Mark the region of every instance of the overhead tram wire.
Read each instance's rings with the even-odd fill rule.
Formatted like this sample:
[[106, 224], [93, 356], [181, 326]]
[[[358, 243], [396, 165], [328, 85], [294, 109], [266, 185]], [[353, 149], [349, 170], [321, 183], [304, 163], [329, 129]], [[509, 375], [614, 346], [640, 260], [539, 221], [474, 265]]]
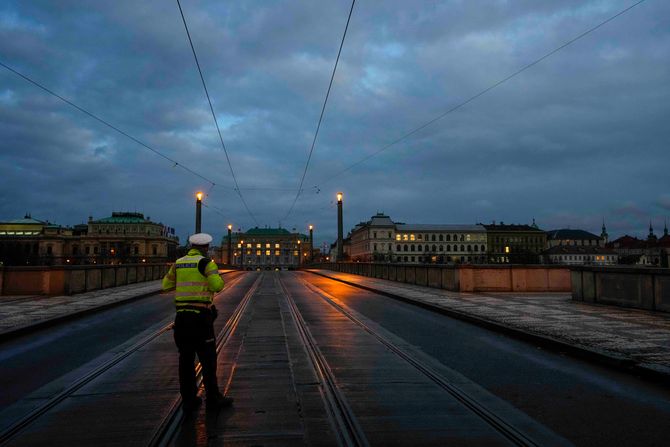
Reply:
[[15, 74], [72, 107], [131, 140], [173, 164], [174, 167], [178, 167], [196, 176], [210, 184], [210, 191], [216, 184], [215, 182], [193, 170], [185, 165], [166, 155], [119, 128], [93, 113], [67, 99], [15, 69], [0, 61], [0, 66]]
[[399, 137], [371, 154], [366, 156], [315, 186], [318, 190], [322, 185], [326, 184], [357, 166], [358, 166], [404, 140], [461, 108], [515, 77], [525, 71], [536, 65], [584, 37], [593, 32], [639, 5], [647, 0], [640, 0], [582, 33], [551, 51], [483, 90], [439, 115]]
[[308, 157], [301, 179], [300, 184], [292, 204], [286, 216], [282, 220], [286, 221], [291, 214], [301, 193], [305, 178], [308, 170], [315, 146], [321, 124], [332, 86], [334, 78], [343, 46], [352, 14], [355, 3], [355, 0], [352, 0], [352, 2], [343, 34], [336, 59], [323, 105], [321, 111], [317, 126]]
[[247, 212], [254, 222], [258, 225], [258, 221], [254, 215], [250, 210], [242, 194], [233, 169], [226, 146], [225, 145], [212, 103], [201, 68], [194, 45], [192, 41], [186, 20], [179, 0], [176, 0], [189, 42], [201, 80], [215, 124], [221, 145], [225, 154], [226, 159], [235, 185], [235, 189]]

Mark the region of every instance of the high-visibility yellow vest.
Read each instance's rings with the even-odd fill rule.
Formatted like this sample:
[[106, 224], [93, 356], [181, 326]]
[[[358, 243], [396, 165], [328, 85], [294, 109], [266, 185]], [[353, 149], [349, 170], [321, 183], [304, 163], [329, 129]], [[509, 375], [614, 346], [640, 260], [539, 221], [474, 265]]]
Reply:
[[175, 288], [174, 301], [178, 312], [186, 311], [199, 313], [203, 309], [211, 308], [213, 293], [223, 290], [224, 282], [219, 275], [217, 265], [211, 260], [206, 264], [203, 275], [198, 267], [202, 260], [206, 258], [197, 250], [191, 249], [186, 256], [180, 258], [171, 267], [163, 279], [162, 286], [164, 290]]

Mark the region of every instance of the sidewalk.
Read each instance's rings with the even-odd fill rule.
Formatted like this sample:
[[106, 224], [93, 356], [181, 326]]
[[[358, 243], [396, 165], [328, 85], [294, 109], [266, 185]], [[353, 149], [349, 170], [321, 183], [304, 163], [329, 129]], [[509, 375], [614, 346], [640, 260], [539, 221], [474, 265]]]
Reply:
[[467, 294], [324, 270], [313, 269], [307, 271], [356, 286], [380, 292], [385, 295], [411, 302], [446, 314], [517, 335], [564, 350], [579, 354], [586, 354], [597, 359], [629, 368], [642, 373], [648, 373], [666, 380], [670, 379], [670, 315], [640, 310], [597, 305], [590, 305], [572, 301], [569, 293], [507, 293]]
[[[155, 280], [67, 296], [23, 296], [19, 297], [11, 296], [0, 296], [0, 342], [38, 328], [43, 327], [74, 317], [79, 316], [157, 293], [161, 292], [161, 280]], [[220, 274], [226, 274], [234, 270], [220, 270]]]

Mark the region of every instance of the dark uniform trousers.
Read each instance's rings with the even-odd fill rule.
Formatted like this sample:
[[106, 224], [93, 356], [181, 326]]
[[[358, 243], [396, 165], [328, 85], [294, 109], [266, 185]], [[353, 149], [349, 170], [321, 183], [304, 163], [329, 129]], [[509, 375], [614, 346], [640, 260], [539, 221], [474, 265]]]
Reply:
[[180, 392], [184, 402], [192, 401], [197, 395], [196, 379], [194, 368], [195, 355], [197, 354], [202, 367], [203, 382], [205, 386], [207, 397], [216, 399], [219, 394], [216, 375], [217, 362], [216, 343], [213, 325], [214, 319], [210, 311], [204, 310], [199, 313], [191, 312], [177, 312], [174, 327], [174, 339], [179, 352], [179, 368]]

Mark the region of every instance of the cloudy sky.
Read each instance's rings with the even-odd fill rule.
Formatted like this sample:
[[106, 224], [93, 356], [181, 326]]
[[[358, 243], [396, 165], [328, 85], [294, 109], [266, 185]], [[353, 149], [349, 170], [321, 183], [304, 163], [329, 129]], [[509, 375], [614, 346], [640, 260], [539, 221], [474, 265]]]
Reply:
[[[603, 217], [611, 235], [645, 235], [650, 218], [658, 234], [670, 209], [670, 1], [649, 0], [456, 111], [351, 169], [347, 168], [636, 2], [632, 0], [589, 0], [357, 1], [317, 142], [301, 195], [292, 213], [287, 216], [303, 172], [350, 7], [350, 0], [229, 2], [182, 0], [183, 7], [234, 170], [251, 215], [239, 200], [213, 121], [175, 1], [9, 1], [0, 4], [0, 61], [40, 83], [213, 182], [203, 214], [203, 229], [220, 238], [227, 223], [246, 230], [254, 225], [303, 229], [314, 223], [318, 242], [336, 237], [335, 192], [345, 192], [345, 229], [379, 211], [406, 223], [530, 223], [534, 217], [542, 229], [580, 228], [599, 233]], [[21, 217], [27, 212], [38, 218], [71, 225], [124, 210], [137, 211], [176, 228], [183, 240], [193, 229], [195, 190], [209, 190], [210, 184], [67, 105], [0, 66], [0, 221]]]

